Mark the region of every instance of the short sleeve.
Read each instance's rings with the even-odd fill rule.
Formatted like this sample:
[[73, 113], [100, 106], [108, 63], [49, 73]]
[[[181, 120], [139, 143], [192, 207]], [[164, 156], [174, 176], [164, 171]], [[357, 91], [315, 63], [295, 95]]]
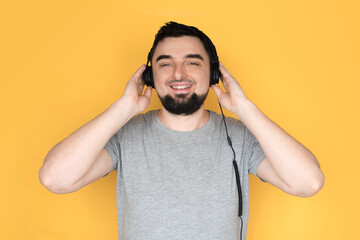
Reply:
[[107, 176], [110, 172], [117, 169], [120, 165], [120, 156], [121, 151], [120, 147], [120, 143], [119, 139], [120, 131], [119, 131], [112, 136], [104, 147], [106, 151], [107, 151], [111, 158], [113, 163], [113, 167], [112, 167], [111, 171], [104, 176], [103, 177]]
[[244, 147], [245, 155], [244, 153], [245, 160], [248, 164], [248, 172], [259, 178], [262, 182], [267, 182], [263, 180], [257, 175], [257, 170], [260, 164], [265, 158], [266, 156], [262, 148], [259, 143], [255, 137], [249, 130], [245, 125], [244, 127]]

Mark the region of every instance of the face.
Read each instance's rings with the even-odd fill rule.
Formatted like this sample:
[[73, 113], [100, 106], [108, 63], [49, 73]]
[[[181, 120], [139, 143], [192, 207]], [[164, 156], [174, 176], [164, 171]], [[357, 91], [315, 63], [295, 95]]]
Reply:
[[201, 41], [196, 37], [185, 36], [181, 37], [168, 37], [159, 42], [155, 50], [152, 60], [152, 64], [155, 88], [165, 109], [175, 114], [189, 115], [198, 110], [203, 104], [209, 90], [210, 72], [210, 67], [209, 58]]

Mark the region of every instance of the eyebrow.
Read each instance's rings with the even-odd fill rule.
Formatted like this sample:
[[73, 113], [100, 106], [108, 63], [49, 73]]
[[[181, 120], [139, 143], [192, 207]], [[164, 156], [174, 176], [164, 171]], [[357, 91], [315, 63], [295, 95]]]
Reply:
[[[187, 58], [195, 58], [199, 59], [204, 60], [202, 56], [199, 54], [188, 54], [184, 57]], [[156, 58], [156, 62], [160, 61], [162, 59], [170, 59], [174, 58], [170, 55], [160, 55]]]
[[195, 58], [199, 59], [204, 60], [202, 56], [199, 54], [189, 54], [184, 57], [186, 58]]
[[156, 58], [156, 62], [160, 61], [162, 59], [169, 59], [173, 58], [169, 55], [160, 55]]

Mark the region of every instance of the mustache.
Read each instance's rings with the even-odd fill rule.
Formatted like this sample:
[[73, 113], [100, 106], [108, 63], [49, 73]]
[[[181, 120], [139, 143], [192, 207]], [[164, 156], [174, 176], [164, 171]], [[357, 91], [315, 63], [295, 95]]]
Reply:
[[166, 85], [170, 85], [176, 83], [184, 83], [195, 84], [195, 81], [188, 79], [182, 79], [178, 80], [170, 80], [166, 82]]

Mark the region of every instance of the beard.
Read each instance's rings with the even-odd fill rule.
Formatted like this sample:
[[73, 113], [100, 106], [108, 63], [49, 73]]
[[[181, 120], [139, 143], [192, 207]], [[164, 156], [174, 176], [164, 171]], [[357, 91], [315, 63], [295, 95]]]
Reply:
[[207, 96], [208, 92], [204, 93], [206, 94], [200, 95], [194, 93], [188, 98], [186, 98], [187, 94], [180, 94], [176, 95], [176, 98], [171, 97], [169, 94], [162, 97], [158, 95], [162, 103], [162, 104], [167, 111], [176, 115], [186, 115], [184, 116], [190, 115], [198, 111], [203, 104]]

